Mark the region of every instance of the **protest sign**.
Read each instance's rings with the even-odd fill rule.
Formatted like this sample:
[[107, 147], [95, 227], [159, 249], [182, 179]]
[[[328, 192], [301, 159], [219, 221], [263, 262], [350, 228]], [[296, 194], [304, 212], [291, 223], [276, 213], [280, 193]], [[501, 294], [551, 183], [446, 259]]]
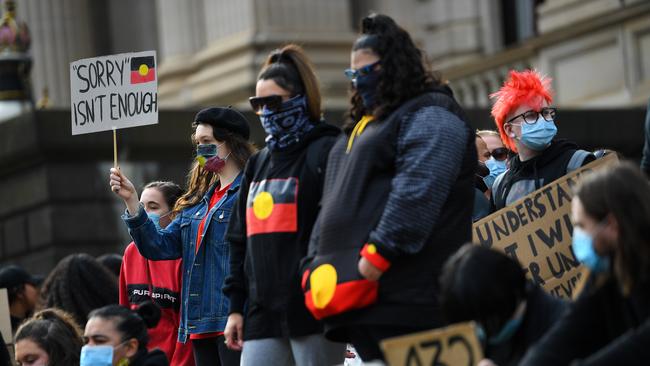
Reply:
[[416, 366], [433, 365], [474, 366], [483, 358], [481, 346], [476, 335], [475, 324], [472, 322], [456, 324], [443, 328], [396, 337], [383, 340], [380, 344], [388, 365], [395, 366]]
[[71, 92], [72, 135], [82, 134], [158, 123], [156, 51], [145, 51], [78, 60], [70, 64]]
[[4, 289], [0, 289], [0, 332], [5, 342], [5, 343], [9, 344], [13, 343], [12, 330], [10, 316], [10, 312], [7, 289], [2, 288]]
[[478, 221], [473, 224], [473, 243], [501, 251], [519, 261], [523, 267], [529, 279], [557, 297], [571, 299], [582, 275], [580, 262], [575, 258], [571, 248], [573, 227], [571, 220], [571, 201], [573, 194], [573, 188], [586, 174], [601, 169], [618, 161], [614, 154], [610, 154], [587, 165], [537, 190], [508, 206]]

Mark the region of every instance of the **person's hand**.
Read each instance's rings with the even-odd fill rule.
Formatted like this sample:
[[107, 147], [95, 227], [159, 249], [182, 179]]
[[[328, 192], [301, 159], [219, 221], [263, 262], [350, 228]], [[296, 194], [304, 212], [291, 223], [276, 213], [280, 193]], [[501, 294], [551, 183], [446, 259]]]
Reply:
[[243, 318], [242, 314], [238, 313], [233, 313], [228, 316], [227, 323], [224, 332], [226, 346], [231, 350], [240, 351], [243, 349]]
[[381, 276], [384, 273], [376, 267], [369, 261], [365, 257], [361, 257], [358, 263], [358, 270], [361, 275], [368, 280], [373, 281], [377, 281]]
[[112, 191], [118, 196], [123, 199], [127, 207], [127, 209], [131, 215], [135, 215], [137, 213], [139, 202], [137, 192], [134, 186], [126, 176], [121, 172], [119, 168], [110, 168], [110, 186]]

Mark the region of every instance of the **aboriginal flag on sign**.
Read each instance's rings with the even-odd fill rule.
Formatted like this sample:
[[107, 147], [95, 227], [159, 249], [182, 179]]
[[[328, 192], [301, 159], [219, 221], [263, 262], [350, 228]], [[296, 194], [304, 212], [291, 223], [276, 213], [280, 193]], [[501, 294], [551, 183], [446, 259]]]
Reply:
[[147, 56], [145, 57], [137, 57], [131, 58], [131, 84], [145, 83], [146, 82], [154, 81], [156, 77], [154, 56]]
[[298, 180], [295, 178], [287, 178], [285, 179], [270, 179], [252, 183], [250, 189], [247, 199], [246, 220], [248, 237], [258, 234], [263, 234], [284, 232], [291, 233], [297, 231], [297, 202]]

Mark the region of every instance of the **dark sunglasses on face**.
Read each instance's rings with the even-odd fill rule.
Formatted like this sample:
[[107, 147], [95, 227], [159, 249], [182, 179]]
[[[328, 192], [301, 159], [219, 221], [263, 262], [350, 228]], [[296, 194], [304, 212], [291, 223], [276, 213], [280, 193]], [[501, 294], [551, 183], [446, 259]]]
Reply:
[[256, 114], [260, 114], [260, 113], [265, 106], [269, 110], [273, 112], [277, 112], [281, 108], [283, 101], [283, 96], [279, 95], [270, 95], [263, 97], [250, 97], [249, 102], [253, 110]]
[[491, 156], [496, 160], [502, 161], [507, 159], [509, 155], [509, 151], [508, 149], [504, 147], [499, 147], [501, 148], [496, 148], [491, 152]]
[[557, 110], [556, 108], [542, 108], [540, 111], [530, 110], [516, 116], [515, 116], [505, 123], [511, 123], [515, 120], [521, 117], [525, 123], [530, 124], [534, 124], [537, 120], [540, 114], [544, 120], [548, 122], [554, 121], [556, 116]]
[[381, 61], [378, 61], [371, 64], [366, 65], [358, 69], [354, 69], [350, 68], [345, 70], [344, 73], [346, 77], [350, 80], [354, 82], [360, 76], [364, 76], [370, 74], [380, 62]]

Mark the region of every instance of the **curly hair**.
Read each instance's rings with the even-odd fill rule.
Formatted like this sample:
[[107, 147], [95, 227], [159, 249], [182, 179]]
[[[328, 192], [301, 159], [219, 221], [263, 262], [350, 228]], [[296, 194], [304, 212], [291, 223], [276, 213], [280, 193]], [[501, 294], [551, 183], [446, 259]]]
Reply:
[[372, 113], [376, 119], [382, 119], [386, 117], [406, 101], [431, 90], [441, 84], [439, 77], [431, 71], [426, 58], [426, 54], [416, 46], [408, 32], [395, 23], [393, 19], [385, 15], [379, 14], [370, 14], [361, 21], [361, 35], [354, 43], [352, 51], [368, 49], [379, 57], [379, 80], [376, 98], [377, 105], [373, 111], [365, 110], [360, 96], [353, 87], [351, 88], [350, 107], [348, 114], [349, 119], [344, 127], [347, 132], [366, 114]]
[[503, 143], [512, 151], [518, 152], [513, 139], [508, 136], [504, 128], [506, 116], [513, 111], [519, 106], [524, 104], [534, 109], [539, 109], [544, 101], [551, 105], [553, 99], [553, 92], [551, 88], [551, 79], [542, 75], [535, 70], [526, 70], [522, 72], [511, 70], [508, 78], [504, 83], [500, 90], [490, 95], [495, 101], [491, 111], [492, 116], [499, 131]]
[[39, 311], [31, 318], [21, 325], [17, 331], [15, 338], [15, 344], [24, 339], [31, 340], [47, 353], [50, 365], [73, 366], [79, 365], [81, 347], [83, 346], [82, 331], [71, 315], [59, 309], [51, 308]]
[[88, 314], [93, 310], [100, 307], [118, 302], [118, 290], [117, 277], [113, 274], [96, 259], [88, 254], [73, 254], [66, 257], [59, 262], [46, 279], [41, 289], [41, 302], [46, 307], [55, 307], [64, 310], [72, 315], [79, 325], [85, 327]]

